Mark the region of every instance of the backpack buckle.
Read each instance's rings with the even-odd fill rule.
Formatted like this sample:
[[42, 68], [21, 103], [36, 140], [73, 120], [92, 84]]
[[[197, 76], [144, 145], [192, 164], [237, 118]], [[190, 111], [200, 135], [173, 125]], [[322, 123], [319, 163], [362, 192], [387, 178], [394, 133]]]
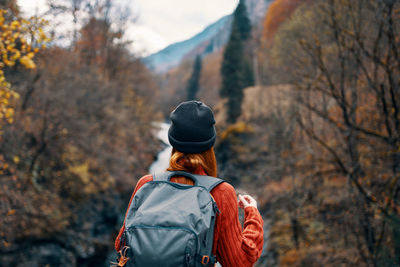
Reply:
[[201, 261], [202, 265], [208, 265], [208, 264], [210, 261], [210, 257], [206, 255], [203, 256]]
[[126, 256], [127, 250], [130, 248], [127, 246], [125, 246], [118, 252], [120, 257], [118, 260], [118, 262], [111, 262], [110, 261], [111, 265], [110, 267], [121, 267], [125, 266], [125, 265], [130, 258]]

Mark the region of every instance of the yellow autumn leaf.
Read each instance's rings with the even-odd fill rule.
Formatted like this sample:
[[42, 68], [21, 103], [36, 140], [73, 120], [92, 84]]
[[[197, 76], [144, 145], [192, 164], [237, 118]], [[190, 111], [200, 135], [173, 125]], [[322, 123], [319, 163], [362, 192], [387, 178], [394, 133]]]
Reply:
[[36, 66], [34, 62], [33, 63], [32, 59], [27, 56], [23, 56], [20, 60], [21, 64], [23, 64], [26, 68], [31, 69], [35, 68]]
[[15, 214], [16, 210], [15, 212], [15, 209], [12, 209], [8, 211], [7, 215], [11, 215]]
[[13, 96], [15, 99], [19, 99], [20, 98], [20, 94], [16, 92], [13, 92]]
[[13, 158], [14, 163], [17, 164], [20, 162], [20, 158], [19, 157], [15, 155]]
[[7, 108], [7, 109], [5, 113], [6, 118], [11, 118], [12, 117], [14, 113], [14, 109], [12, 108]]
[[5, 64], [10, 67], [14, 66], [15, 64], [15, 62], [13, 61], [8, 60], [7, 57], [3, 56], [3, 60], [4, 64]]
[[20, 51], [16, 50], [15, 49], [14, 54], [11, 58], [11, 60], [15, 61], [16, 60], [19, 58], [20, 58], [21, 54]]
[[11, 23], [11, 27], [14, 28], [18, 28], [20, 25], [19, 21], [14, 21]]

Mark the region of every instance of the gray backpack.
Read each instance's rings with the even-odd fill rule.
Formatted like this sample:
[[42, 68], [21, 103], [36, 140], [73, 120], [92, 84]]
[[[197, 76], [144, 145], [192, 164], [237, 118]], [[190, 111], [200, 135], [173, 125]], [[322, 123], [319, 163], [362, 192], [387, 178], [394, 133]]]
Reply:
[[[213, 188], [224, 181], [214, 177], [180, 172], [169, 172], [153, 175], [153, 181], [147, 183], [138, 190], [127, 212], [125, 224], [125, 230], [121, 239], [122, 245], [125, 246], [126, 255], [129, 259], [126, 264], [127, 267], [148, 267], [209, 266], [214, 266], [216, 259], [212, 253], [214, 230], [216, 215], [219, 211], [215, 202], [210, 193]], [[195, 182], [194, 186], [175, 183], [169, 180], [176, 176], [183, 176], [191, 179]]]

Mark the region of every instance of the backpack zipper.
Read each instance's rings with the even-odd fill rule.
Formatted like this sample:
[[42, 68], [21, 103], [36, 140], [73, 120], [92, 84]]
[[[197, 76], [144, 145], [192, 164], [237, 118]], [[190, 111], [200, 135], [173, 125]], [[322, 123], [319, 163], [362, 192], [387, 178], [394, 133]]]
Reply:
[[199, 245], [199, 239], [196, 233], [192, 230], [186, 227], [176, 226], [154, 226], [138, 224], [137, 225], [133, 225], [126, 229], [124, 232], [132, 230], [137, 228], [158, 229], [169, 229], [182, 230], [192, 234], [193, 235], [195, 239], [196, 247]]
[[215, 201], [213, 200], [212, 204], [213, 202], [213, 208], [216, 214], [221, 214], [220, 210], [219, 210], [217, 205]]
[[190, 263], [192, 258], [190, 254], [187, 252], [186, 251], [186, 255], [185, 258], [187, 266], [189, 266]]
[[[216, 202], [212, 196], [211, 195], [212, 201], [212, 203], [213, 209], [216, 215], [217, 214], [221, 214], [220, 210], [219, 210], [217, 205]], [[203, 239], [202, 242], [203, 242], [203, 246], [206, 247], [207, 245], [207, 234], [206, 234]], [[215, 221], [216, 216], [212, 214], [211, 221]]]
[[121, 247], [125, 246], [126, 242], [126, 229], [125, 229], [122, 234], [121, 238], [120, 239], [120, 247], [123, 248]]

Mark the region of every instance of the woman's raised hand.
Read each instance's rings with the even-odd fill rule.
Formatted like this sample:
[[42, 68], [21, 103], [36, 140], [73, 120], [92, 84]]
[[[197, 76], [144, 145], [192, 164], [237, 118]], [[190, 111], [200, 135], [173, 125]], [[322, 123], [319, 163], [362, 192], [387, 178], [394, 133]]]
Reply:
[[247, 207], [253, 207], [257, 208], [257, 202], [254, 198], [249, 195], [241, 195], [239, 194], [238, 198], [239, 196], [238, 204], [240, 208], [245, 209]]

